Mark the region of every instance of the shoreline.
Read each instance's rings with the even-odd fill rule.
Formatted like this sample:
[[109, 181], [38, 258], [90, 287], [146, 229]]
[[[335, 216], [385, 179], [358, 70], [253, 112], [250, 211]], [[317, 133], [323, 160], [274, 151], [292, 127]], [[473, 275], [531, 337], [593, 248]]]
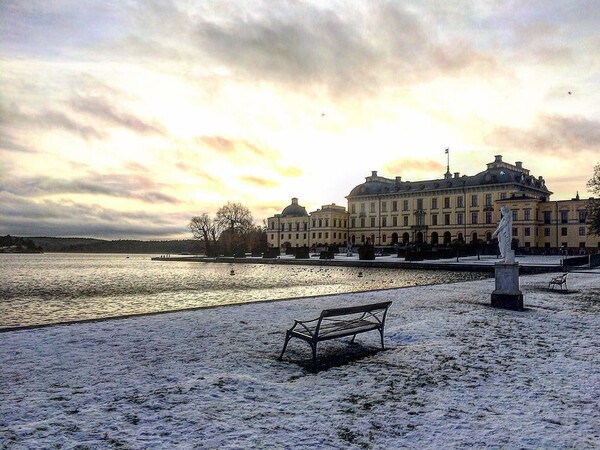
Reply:
[[112, 316], [51, 323], [6, 327], [0, 327], [0, 334], [5, 333], [59, 326], [68, 326], [81, 324], [123, 320], [131, 318], [171, 314], [183, 312], [189, 312], [227, 307], [234, 307], [251, 304], [256, 304], [276, 302], [282, 302], [305, 299], [313, 299], [325, 297], [333, 297], [347, 295], [372, 293], [402, 289], [409, 289], [415, 287], [422, 287], [444, 285], [450, 285], [458, 283], [464, 283], [480, 281], [481, 279], [473, 280], [460, 280], [438, 283], [431, 283], [407, 286], [384, 288], [377, 289], [335, 293], [298, 296], [259, 300], [250, 302], [239, 302], [214, 305], [199, 306], [177, 309], [126, 314], [117, 316]]
[[[479, 260], [474, 257], [461, 257], [459, 262], [452, 260], [437, 260], [410, 262], [404, 261], [397, 261], [395, 256], [381, 257], [377, 260], [359, 260], [355, 257], [350, 257], [340, 254], [339, 258], [333, 259], [296, 259], [287, 255], [275, 259], [258, 257], [235, 258], [231, 257], [217, 257], [213, 258], [193, 256], [180, 256], [152, 257], [152, 261], [168, 262], [169, 261], [210, 263], [291, 265], [322, 266], [354, 267], [365, 268], [389, 268], [423, 270], [439, 270], [471, 272], [481, 272], [494, 273], [494, 264], [499, 260], [494, 256], [482, 255]], [[552, 263], [545, 264], [536, 262], [526, 263], [527, 257], [521, 257], [516, 259], [519, 264], [519, 274], [524, 275], [550, 273], [570, 270], [578, 267], [568, 268], [556, 263], [556, 258], [552, 259]]]

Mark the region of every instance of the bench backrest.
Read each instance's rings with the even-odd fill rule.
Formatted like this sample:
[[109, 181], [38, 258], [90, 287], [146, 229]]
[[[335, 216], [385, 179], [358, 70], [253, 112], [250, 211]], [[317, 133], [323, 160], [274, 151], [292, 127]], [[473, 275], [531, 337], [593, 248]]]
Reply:
[[372, 313], [376, 311], [386, 311], [392, 303], [391, 300], [387, 302], [383, 302], [371, 304], [340, 308], [330, 309], [323, 310], [321, 314], [320, 318], [339, 316], [361, 313], [365, 313], [369, 312]]

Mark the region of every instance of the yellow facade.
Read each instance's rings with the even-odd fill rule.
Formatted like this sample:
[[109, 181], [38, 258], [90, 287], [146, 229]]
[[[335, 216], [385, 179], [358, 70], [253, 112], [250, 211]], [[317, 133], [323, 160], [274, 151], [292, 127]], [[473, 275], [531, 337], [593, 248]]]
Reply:
[[349, 241], [356, 245], [369, 242], [379, 246], [387, 246], [417, 243], [440, 245], [462, 242], [489, 243], [501, 217], [500, 209], [504, 204], [511, 210], [513, 217], [513, 238], [518, 240], [519, 247], [539, 252], [566, 247], [570, 253], [599, 251], [600, 237], [587, 235], [586, 215], [586, 200], [579, 199], [551, 201], [552, 192], [547, 188], [543, 177], [533, 177], [520, 161], [512, 164], [503, 161], [499, 154], [482, 172], [470, 177], [447, 171], [443, 178], [423, 181], [404, 181], [399, 176], [392, 179], [379, 176], [374, 172], [348, 194], [348, 210], [341, 206], [327, 205], [308, 214], [304, 211], [301, 217], [288, 215], [290, 212], [300, 214], [296, 199], [280, 214], [268, 219], [268, 241], [270, 246], [288, 246], [345, 245]]

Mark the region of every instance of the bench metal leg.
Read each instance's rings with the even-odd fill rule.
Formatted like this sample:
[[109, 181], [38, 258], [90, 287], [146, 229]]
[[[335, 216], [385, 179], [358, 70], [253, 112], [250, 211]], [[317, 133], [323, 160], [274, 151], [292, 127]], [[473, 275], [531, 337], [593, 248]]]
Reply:
[[285, 343], [284, 344], [283, 349], [278, 359], [281, 360], [282, 360], [283, 355], [287, 347], [288, 343], [291, 338], [291, 335], [288, 333], [286, 333]]
[[351, 344], [354, 343], [356, 336], [356, 334], [354, 334], [350, 342]]
[[317, 344], [315, 341], [314, 343], [310, 343], [312, 350], [312, 361], [313, 367], [315, 371], [317, 370], [316, 351]]
[[384, 333], [383, 328], [378, 331], [380, 331], [381, 341], [381, 345], [383, 351], [385, 349], [384, 344]]

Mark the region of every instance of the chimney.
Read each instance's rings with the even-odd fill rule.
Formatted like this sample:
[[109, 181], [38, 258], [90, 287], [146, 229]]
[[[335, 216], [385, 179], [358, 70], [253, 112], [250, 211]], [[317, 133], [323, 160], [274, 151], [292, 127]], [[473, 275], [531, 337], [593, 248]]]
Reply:
[[298, 203], [298, 198], [294, 197], [293, 199], [292, 197], [292, 203], [293, 205], [297, 205]]
[[495, 162], [502, 162], [502, 155], [495, 155]]
[[523, 163], [521, 161], [517, 161], [515, 164], [518, 169], [522, 169], [523, 168], [522, 165]]
[[459, 178], [460, 174], [459, 172], [454, 172], [454, 178], [457, 179]]
[[396, 176], [395, 178], [396, 184], [400, 184], [402, 180], [402, 177], [400, 176]]
[[377, 177], [377, 171], [372, 171], [372, 177]]

